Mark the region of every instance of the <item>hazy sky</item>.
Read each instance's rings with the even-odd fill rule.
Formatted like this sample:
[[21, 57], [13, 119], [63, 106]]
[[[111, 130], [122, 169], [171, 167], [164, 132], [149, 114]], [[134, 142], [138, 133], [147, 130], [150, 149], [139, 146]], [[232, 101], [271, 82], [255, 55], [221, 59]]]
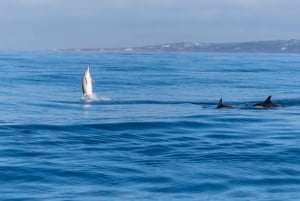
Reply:
[[223, 42], [246, 41], [300, 38], [300, 11], [300, 0], [0, 0], [0, 49], [38, 49], [61, 48], [92, 47], [125, 47], [185, 41], [198, 42]]

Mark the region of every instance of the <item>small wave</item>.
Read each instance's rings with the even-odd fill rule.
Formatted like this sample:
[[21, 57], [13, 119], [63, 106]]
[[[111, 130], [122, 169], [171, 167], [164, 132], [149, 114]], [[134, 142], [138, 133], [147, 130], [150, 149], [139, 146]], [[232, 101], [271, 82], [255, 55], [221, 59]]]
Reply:
[[[202, 105], [208, 105], [211, 103], [204, 102], [186, 101], [178, 101], [160, 100], [113, 100], [115, 101], [111, 101], [108, 103], [104, 103], [102, 102], [101, 104], [119, 105], [178, 105], [185, 104]], [[214, 105], [216, 104], [214, 103], [213, 103]]]
[[92, 129], [107, 131], [112, 131], [135, 130], [146, 130], [150, 129], [152, 130], [156, 129], [160, 130], [164, 129], [187, 128], [202, 128], [209, 127], [212, 125], [204, 122], [192, 121], [139, 121], [127, 122], [104, 123], [90, 124], [61, 124], [63, 125], [57, 124], [35, 124], [5, 125], [1, 128], [9, 129], [40, 130], [68, 131], [72, 131], [74, 130], [78, 131], [82, 130], [86, 131]]
[[86, 103], [88, 103], [96, 101], [110, 101], [111, 99], [111, 98], [104, 96], [98, 96], [94, 93], [91, 95], [85, 95], [87, 94], [82, 95], [81, 100], [82, 101]]

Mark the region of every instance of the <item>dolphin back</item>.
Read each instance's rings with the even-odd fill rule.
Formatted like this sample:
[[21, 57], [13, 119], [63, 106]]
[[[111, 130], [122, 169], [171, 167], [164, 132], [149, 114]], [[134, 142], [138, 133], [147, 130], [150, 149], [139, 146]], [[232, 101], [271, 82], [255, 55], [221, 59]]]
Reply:
[[83, 95], [92, 95], [93, 93], [93, 80], [90, 74], [89, 67], [89, 65], [83, 75], [82, 80], [82, 89]]
[[278, 105], [273, 103], [271, 100], [272, 96], [268, 96], [265, 100], [264, 102], [260, 102], [253, 105], [254, 107], [261, 108], [269, 108], [278, 107]]

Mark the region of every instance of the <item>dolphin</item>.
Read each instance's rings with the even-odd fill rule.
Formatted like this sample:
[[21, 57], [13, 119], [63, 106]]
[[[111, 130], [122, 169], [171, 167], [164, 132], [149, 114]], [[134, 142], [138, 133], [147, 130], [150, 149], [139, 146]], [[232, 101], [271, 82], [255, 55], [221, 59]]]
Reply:
[[87, 96], [91, 97], [93, 94], [93, 88], [94, 82], [90, 74], [89, 66], [88, 65], [83, 75], [82, 80], [82, 87], [83, 95], [86, 96]]
[[269, 108], [278, 107], [278, 105], [273, 103], [272, 104], [271, 97], [273, 96], [268, 96], [264, 102], [260, 102], [253, 105], [253, 107], [258, 108]]
[[224, 105], [222, 99], [222, 97], [219, 101], [218, 106], [217, 104], [217, 109], [233, 109], [235, 108], [229, 105]]

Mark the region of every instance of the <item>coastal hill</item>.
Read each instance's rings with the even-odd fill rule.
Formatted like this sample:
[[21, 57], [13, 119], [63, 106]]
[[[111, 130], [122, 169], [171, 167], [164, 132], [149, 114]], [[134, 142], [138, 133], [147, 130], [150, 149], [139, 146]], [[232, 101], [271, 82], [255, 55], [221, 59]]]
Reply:
[[267, 41], [245, 42], [221, 43], [207, 43], [189, 42], [167, 43], [159, 45], [153, 45], [138, 47], [114, 48], [84, 48], [64, 49], [62, 50], [81, 51], [115, 51], [138, 52], [142, 51], [161, 52], [221, 52], [244, 53], [248, 53], [246, 52], [253, 53], [300, 53], [300, 40], [292, 39], [290, 40], [279, 40]]

